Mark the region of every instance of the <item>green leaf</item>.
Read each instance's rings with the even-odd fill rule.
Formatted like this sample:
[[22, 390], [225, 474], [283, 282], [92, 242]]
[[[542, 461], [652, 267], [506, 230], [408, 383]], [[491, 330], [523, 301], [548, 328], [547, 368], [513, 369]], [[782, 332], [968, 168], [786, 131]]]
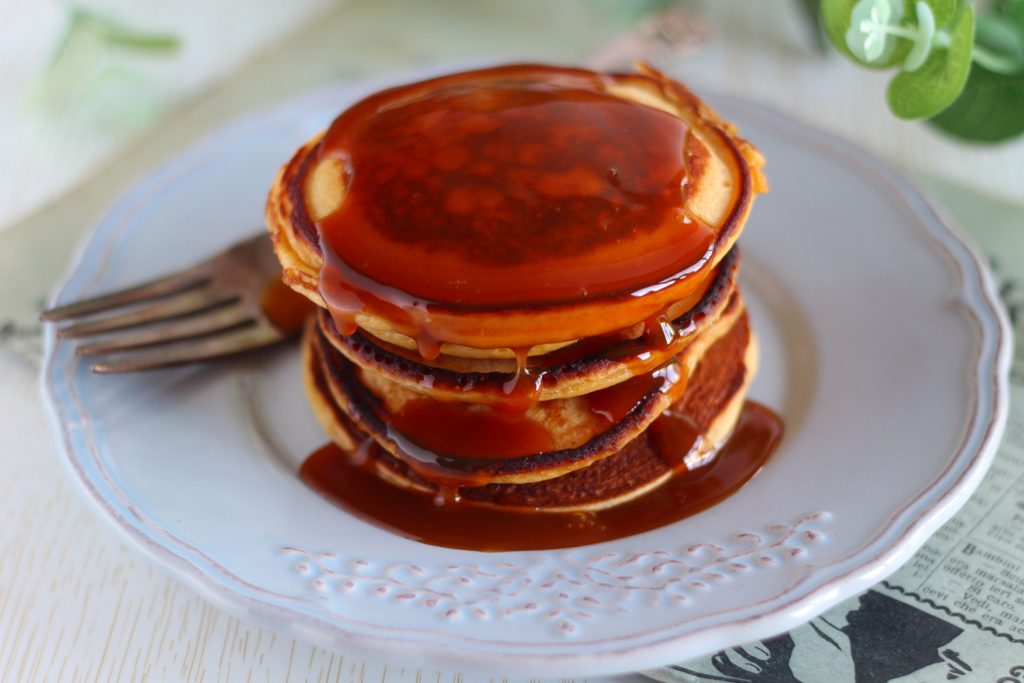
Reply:
[[1024, 31], [1024, 0], [998, 0], [993, 4], [992, 11], [997, 15], [1009, 19], [1017, 25], [1020, 30]]
[[[821, 5], [822, 22], [827, 36], [835, 48], [842, 54], [853, 61], [868, 68], [877, 69], [886, 69], [897, 65], [902, 62], [910, 48], [910, 43], [906, 41], [897, 41], [892, 52], [883, 59], [875, 62], [867, 62], [861, 59], [850, 50], [846, 42], [846, 35], [849, 28], [854, 7], [859, 0], [822, 0]], [[904, 0], [904, 17], [909, 9], [909, 0]]]
[[149, 52], [168, 52], [175, 51], [179, 46], [179, 40], [175, 36], [168, 34], [147, 34], [130, 31], [119, 30], [106, 32], [105, 38], [108, 44], [120, 47]]
[[971, 55], [974, 31], [973, 12], [971, 6], [966, 6], [954, 25], [949, 29], [950, 43], [948, 48], [935, 48], [920, 68], [912, 72], [902, 72], [896, 75], [889, 84], [887, 97], [890, 108], [897, 116], [907, 119], [929, 118], [937, 114], [951, 104], [964, 88], [971, 65]]
[[976, 18], [974, 61], [989, 71], [1010, 75], [1024, 73], [1024, 25], [1018, 27], [1012, 19], [992, 14], [982, 14]]
[[144, 32], [124, 25], [117, 21], [96, 13], [84, 10], [79, 10], [83, 19], [89, 23], [92, 29], [96, 31], [108, 45], [148, 52], [168, 52], [176, 50], [179, 46], [179, 40], [174, 36], [169, 34]]
[[930, 120], [935, 127], [955, 137], [974, 142], [996, 143], [1024, 134], [1024, 77], [994, 73], [974, 63], [971, 69], [965, 88], [952, 105]]
[[[933, 12], [935, 19], [935, 25], [940, 28], [949, 26], [957, 17], [964, 5], [964, 0], [925, 0]], [[913, 9], [909, 6], [908, 9]]]
[[1018, 27], [1011, 19], [997, 15], [989, 14], [980, 14], [976, 17], [975, 36], [976, 42], [997, 53], [1008, 57], [1024, 58], [1024, 26]]

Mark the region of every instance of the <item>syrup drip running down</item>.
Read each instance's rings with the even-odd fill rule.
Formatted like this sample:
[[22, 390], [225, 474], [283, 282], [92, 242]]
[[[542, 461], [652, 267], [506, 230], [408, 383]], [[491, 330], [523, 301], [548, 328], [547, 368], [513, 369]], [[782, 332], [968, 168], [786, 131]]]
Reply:
[[[453, 386], [458, 390], [475, 393], [478, 402], [485, 403], [511, 420], [519, 419], [537, 402], [546, 383], [558, 381], [555, 375], [568, 371], [573, 364], [587, 359], [591, 362], [613, 362], [623, 366], [623, 371], [634, 377], [648, 374], [660, 363], [684, 350], [707, 317], [706, 311], [695, 311], [669, 323], [663, 313], [643, 323], [640, 335], [627, 331], [583, 339], [539, 356], [529, 356], [526, 348], [514, 349], [515, 368], [496, 388], [491, 384], [474, 381]], [[419, 371], [418, 384], [428, 392], [434, 388], [439, 370], [423, 363], [424, 358], [409, 350], [362, 334], [350, 342], [355, 353], [367, 358], [370, 364], [380, 364], [387, 355], [410, 360]], [[334, 319], [328, 319], [323, 324], [332, 325]], [[664, 353], [652, 353], [652, 347]]]
[[492, 408], [502, 413], [509, 419], [517, 419], [525, 415], [528, 410], [536, 403], [540, 395], [544, 375], [543, 371], [537, 371], [529, 367], [529, 348], [518, 348], [513, 350], [516, 363], [516, 368], [512, 377], [502, 384], [503, 396], [497, 401], [492, 404]]
[[[683, 461], [687, 442], [680, 442], [686, 427], [670, 426], [676, 433], [662, 442], [662, 457], [676, 469], [672, 477], [657, 488], [633, 500], [604, 510], [572, 513], [512, 512], [470, 502], [451, 486], [434, 495], [403, 490], [386, 483], [372, 471], [372, 453], [355, 458], [331, 444], [313, 453], [304, 463], [299, 473], [306, 483], [337, 504], [366, 521], [416, 541], [439, 546], [481, 551], [537, 550], [580, 546], [612, 540], [655, 529], [701, 512], [733, 493], [757, 473], [781, 440], [783, 428], [781, 419], [766, 407], [748, 401], [730, 439], [721, 447], [711, 462], [689, 472]], [[372, 441], [360, 448], [378, 448]], [[697, 437], [691, 432], [688, 437], [691, 445]]]
[[616, 385], [586, 395], [584, 399], [591, 414], [599, 417], [610, 425], [618, 423], [646, 398], [654, 393], [671, 390], [675, 396], [680, 396], [685, 388], [685, 381], [681, 382], [680, 367], [674, 362], [669, 365], [649, 373], [639, 375]]
[[300, 331], [307, 318], [315, 312], [317, 306], [304, 296], [295, 292], [279, 278], [275, 278], [268, 283], [261, 295], [261, 308], [270, 323], [286, 334], [293, 334]]
[[664, 349], [671, 345], [677, 335], [677, 331], [670, 321], [665, 316], [661, 315], [644, 321], [643, 339], [650, 346], [657, 349]]

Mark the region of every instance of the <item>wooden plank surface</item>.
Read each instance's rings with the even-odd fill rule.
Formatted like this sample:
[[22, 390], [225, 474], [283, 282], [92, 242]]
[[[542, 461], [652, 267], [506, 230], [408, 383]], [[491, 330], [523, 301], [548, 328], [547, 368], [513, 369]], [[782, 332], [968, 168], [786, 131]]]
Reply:
[[[35, 362], [38, 352], [34, 313], [65, 264], [75, 238], [135, 176], [235, 115], [333, 79], [428, 61], [516, 55], [556, 61], [577, 61], [600, 44], [611, 28], [566, 3], [477, 3], [461, 0], [417, 4], [401, 0], [354, 1], [238, 75], [224, 88], [177, 116], [63, 200], [0, 235], [0, 561], [0, 681], [343, 681], [464, 683], [458, 672], [422, 671], [395, 663], [375, 664], [326, 650], [227, 614], [151, 566], [98, 518], [66, 477], [39, 400]], [[678, 66], [677, 75], [705, 87], [744, 93], [846, 135], [904, 166], [925, 168], [952, 154], [965, 175], [1024, 178], [1022, 143], [999, 150], [964, 149], [914, 125], [894, 122], [884, 107], [884, 78], [814, 54], [793, 15], [777, 9], [796, 5], [777, 0], [769, 3], [716, 2], [710, 19], [717, 26], [715, 43]], [[566, 25], [578, 27], [578, 32], [560, 35]]]

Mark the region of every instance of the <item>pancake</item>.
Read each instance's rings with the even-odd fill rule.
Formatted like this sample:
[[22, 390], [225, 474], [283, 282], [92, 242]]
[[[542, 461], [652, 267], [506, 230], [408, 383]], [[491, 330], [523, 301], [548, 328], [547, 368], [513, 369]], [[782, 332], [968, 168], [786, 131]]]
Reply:
[[[738, 260], [737, 250], [733, 249], [723, 260], [713, 281], [702, 299], [690, 310], [653, 330], [654, 339], [642, 329], [631, 329], [617, 336], [580, 341], [544, 355], [533, 355], [526, 368], [536, 387], [532, 400], [545, 401], [579, 396], [603, 389], [663, 365], [717, 321], [733, 300]], [[341, 335], [326, 311], [321, 311], [319, 325], [326, 340], [352, 363], [412, 390], [427, 391], [436, 399], [483, 403], [507, 401], [509, 384], [516, 381], [517, 363], [510, 359], [472, 359], [444, 354], [427, 362], [412, 351], [390, 344], [358, 331], [350, 335]]]
[[[691, 308], [707, 293], [715, 268], [739, 236], [756, 192], [765, 190], [760, 153], [683, 86], [652, 70], [637, 74], [602, 75], [580, 70], [517, 64], [440, 78], [380, 93], [350, 108], [326, 131], [305, 144], [279, 172], [267, 202], [267, 222], [288, 284], [331, 312], [344, 335], [358, 330], [397, 347], [418, 351], [424, 357], [508, 358], [543, 355], [581, 339], [613, 334], [660, 317], [674, 318]], [[679, 139], [683, 155], [671, 149], [643, 148], [645, 127], [632, 132], [628, 143], [602, 147], [602, 139], [582, 139], [581, 158], [607, 164], [606, 156], [627, 166], [653, 157], [678, 158], [683, 181], [660, 213], [637, 215], [651, 220], [634, 224], [567, 222], [533, 225], [531, 221], [498, 222], [500, 213], [478, 204], [491, 195], [482, 190], [460, 205], [454, 192], [425, 200], [423, 221], [396, 227], [401, 221], [383, 219], [358, 232], [360, 212], [403, 211], [392, 195], [367, 198], [358, 183], [361, 168], [354, 139], [371, 138], [377, 118], [440, 93], [443, 97], [478, 85], [489, 93], [513, 85], [523, 91], [540, 81], [553, 81], [575, 97], [580, 93], [629, 122], [662, 128]], [[415, 154], [402, 157], [404, 163], [383, 169], [429, 183], [445, 181], [450, 149], [436, 167], [420, 169]], [[515, 173], [505, 172], [497, 195], [514, 197], [522, 186]], [[555, 214], [574, 205], [564, 198], [542, 204]], [[537, 127], [556, 145], [565, 129]], [[458, 237], [465, 225], [474, 225], [472, 239]], [[559, 184], [545, 175], [543, 188], [559, 190]], [[434, 213], [454, 203], [454, 209], [439, 219]], [[398, 152], [377, 146], [378, 157]], [[366, 241], [366, 253], [357, 250], [359, 240]], [[581, 123], [574, 131], [593, 132]]]
[[[730, 329], [707, 350], [692, 372], [685, 393], [669, 408], [673, 419], [682, 420], [699, 436], [688, 452], [679, 452], [666, 459], [664, 444], [658, 444], [658, 428], [644, 430], [613, 453], [587, 467], [537, 482], [516, 484], [512, 483], [460, 487], [457, 493], [463, 503], [546, 512], [595, 510], [617, 505], [640, 496], [665, 482], [679, 468], [694, 469], [707, 465], [715, 456], [717, 448], [726, 441], [737, 420], [757, 364], [757, 348], [744, 313]], [[394, 486], [420, 492], [453, 495], [446, 487], [421, 476], [405, 462], [380, 446], [378, 442], [358, 427], [339, 406], [331, 389], [327, 366], [320, 354], [324, 347], [317, 344], [315, 333], [304, 337], [304, 369], [307, 392], [317, 417], [334, 442], [348, 452], [359, 451], [365, 466]]]
[[[455, 447], [472, 444], [473, 421], [462, 419], [458, 412], [439, 419], [449, 424], [440, 429], [436, 418], [419, 424], [419, 434], [394, 428], [406, 405], [420, 396], [375, 374], [362, 372], [328, 344], [319, 330], [307, 333], [315, 346], [336, 404], [360, 430], [372, 436], [379, 445], [425, 478], [459, 486], [479, 485], [485, 483], [528, 483], [556, 477], [584, 468], [615, 453], [644, 430], [667, 408], [681, 398], [688, 385], [688, 379], [709, 348], [735, 327], [749, 335], [741, 300], [737, 295], [727, 313], [667, 366], [637, 384], [623, 383], [595, 395], [534, 403], [518, 421], [509, 423], [484, 406], [460, 406], [460, 410], [471, 411], [481, 407], [485, 414], [473, 413], [487, 428], [528, 447], [536, 441], [517, 439], [520, 434], [539, 431], [551, 437], [545, 452], [460, 452], [431, 446], [451, 436], [455, 437], [440, 442]], [[484, 441], [479, 448], [495, 448], [505, 445], [495, 439]], [[607, 409], [602, 416], [592, 408], [598, 399]], [[460, 421], [459, 432], [452, 432]]]
[[[320, 307], [302, 335], [304, 379], [309, 402], [332, 442], [308, 458], [300, 474], [311, 486], [366, 519], [424, 542], [492, 550], [488, 529], [520, 534], [508, 547], [533, 548], [532, 531], [558, 523], [541, 546], [575, 545], [576, 513], [521, 525], [524, 511], [587, 513], [586, 519], [645, 520], [638, 524], [618, 522], [591, 539], [604, 540], [674, 522], [728, 495], [755, 473], [778, 441], [782, 426], [770, 410], [744, 403], [757, 363], [757, 345], [736, 279], [740, 255], [735, 247], [757, 193], [767, 191], [760, 152], [682, 85], [645, 66], [634, 74], [601, 74], [579, 69], [520, 64], [452, 74], [375, 93], [344, 110], [328, 128], [303, 144], [277, 174], [267, 200], [266, 218], [285, 283]], [[442, 533], [456, 517], [467, 537]]]

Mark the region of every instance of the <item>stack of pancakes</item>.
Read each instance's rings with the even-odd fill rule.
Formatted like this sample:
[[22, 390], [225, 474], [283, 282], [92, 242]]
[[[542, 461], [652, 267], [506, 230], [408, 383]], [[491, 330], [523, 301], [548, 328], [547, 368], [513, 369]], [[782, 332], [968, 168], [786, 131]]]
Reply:
[[757, 192], [765, 190], [760, 153], [682, 85], [650, 70], [620, 76], [526, 64], [462, 73], [384, 91], [357, 104], [297, 151], [274, 179], [266, 214], [286, 283], [321, 307], [303, 337], [305, 384], [312, 407], [331, 439], [363, 467], [410, 494], [517, 510], [564, 511], [604, 508], [637, 497], [677, 473], [708, 463], [734, 427], [756, 366], [756, 346], [736, 280], [739, 258], [735, 245]]

